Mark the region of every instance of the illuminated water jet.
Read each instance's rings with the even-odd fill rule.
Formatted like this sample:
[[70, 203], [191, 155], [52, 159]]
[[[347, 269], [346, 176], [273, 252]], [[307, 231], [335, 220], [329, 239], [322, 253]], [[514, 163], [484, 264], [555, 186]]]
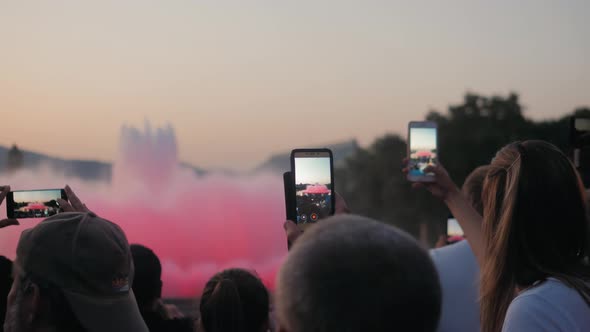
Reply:
[[[286, 252], [286, 241], [282, 227], [284, 216], [282, 181], [280, 177], [270, 174], [245, 177], [231, 177], [220, 175], [197, 176], [190, 170], [178, 166], [176, 138], [173, 127], [169, 127], [153, 130], [147, 123], [144, 131], [125, 126], [121, 129], [120, 154], [113, 168], [113, 177], [110, 184], [91, 183], [52, 174], [50, 170], [30, 171], [21, 171], [3, 180], [15, 189], [26, 189], [62, 187], [68, 182], [90, 208], [102, 216], [119, 224], [125, 231], [131, 243], [140, 243], [152, 248], [159, 256], [163, 265], [164, 297], [184, 297], [198, 295], [207, 279], [221, 269], [231, 267], [242, 267], [256, 270], [268, 286], [272, 288], [275, 273]], [[13, 258], [20, 231], [40, 221], [22, 220], [20, 226], [0, 230], [0, 254]]]

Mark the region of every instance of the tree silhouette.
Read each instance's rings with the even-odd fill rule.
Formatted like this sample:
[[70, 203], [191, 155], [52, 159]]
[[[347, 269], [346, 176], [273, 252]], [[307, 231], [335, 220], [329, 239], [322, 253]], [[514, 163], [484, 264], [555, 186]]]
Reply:
[[7, 171], [12, 172], [16, 171], [24, 166], [24, 158], [23, 154], [18, 148], [16, 144], [14, 144], [7, 154]]
[[[439, 156], [441, 162], [447, 169], [457, 184], [462, 184], [467, 175], [475, 168], [489, 163], [499, 149], [515, 140], [539, 139], [549, 141], [569, 154], [570, 148], [569, 143], [570, 121], [571, 115], [590, 117], [590, 108], [579, 108], [574, 113], [556, 120], [536, 122], [525, 118], [517, 93], [511, 93], [506, 97], [498, 96], [486, 97], [468, 92], [461, 104], [450, 106], [446, 113], [431, 111], [425, 118], [438, 123]], [[417, 236], [420, 223], [426, 223], [431, 231], [429, 236], [432, 242], [436, 237], [434, 233], [441, 232], [448, 213], [442, 204], [423, 191], [414, 191], [401, 172], [401, 160], [407, 155], [405, 140], [395, 135], [389, 135], [378, 139], [367, 149], [361, 148], [336, 171], [336, 189], [346, 198], [349, 205], [354, 212], [372, 217], [398, 226]]]

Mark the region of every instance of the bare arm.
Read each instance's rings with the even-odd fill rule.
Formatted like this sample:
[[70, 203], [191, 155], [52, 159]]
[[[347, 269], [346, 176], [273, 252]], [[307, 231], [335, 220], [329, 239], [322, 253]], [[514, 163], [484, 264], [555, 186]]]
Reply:
[[[482, 265], [484, 257], [484, 242], [482, 230], [482, 217], [471, 205], [454, 183], [443, 166], [439, 164], [438, 166], [425, 168], [425, 172], [431, 172], [435, 174], [435, 178], [434, 182], [417, 182], [412, 185], [415, 188], [422, 188], [426, 189], [445, 203], [462, 228], [474, 254], [480, 266]], [[408, 169], [404, 167], [403, 172], [407, 173]], [[404, 160], [404, 164], [407, 164], [407, 160]]]
[[483, 219], [462, 194], [459, 190], [448, 195], [444, 201], [447, 206], [453, 215], [457, 220], [465, 233], [466, 239], [470, 245], [473, 252], [480, 266], [481, 266], [484, 260], [484, 241], [482, 229], [482, 223]]

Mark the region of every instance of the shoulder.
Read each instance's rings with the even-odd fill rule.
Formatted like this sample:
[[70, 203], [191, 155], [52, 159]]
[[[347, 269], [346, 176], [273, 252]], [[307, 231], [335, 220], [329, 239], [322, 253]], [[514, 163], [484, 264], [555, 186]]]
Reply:
[[457, 259], [458, 256], [465, 257], [464, 259], [468, 259], [473, 258], [473, 261], [475, 261], [475, 257], [467, 241], [464, 240], [457, 243], [440, 248], [430, 250], [430, 254], [432, 259], [437, 266], [443, 264], [447, 261], [460, 262], [464, 260], [462, 259]]
[[579, 294], [573, 289], [554, 279], [550, 279], [537, 286], [523, 292], [512, 301], [508, 309], [502, 331], [581, 331], [590, 326], [590, 309]]

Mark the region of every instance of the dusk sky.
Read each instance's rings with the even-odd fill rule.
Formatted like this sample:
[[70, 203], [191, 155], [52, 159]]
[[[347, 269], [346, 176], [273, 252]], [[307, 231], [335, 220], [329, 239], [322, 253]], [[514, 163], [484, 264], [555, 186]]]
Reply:
[[437, 130], [434, 128], [412, 128], [410, 133], [411, 137], [411, 150], [431, 150], [436, 148], [436, 142], [437, 144], [436, 135]]
[[331, 182], [330, 163], [330, 158], [295, 158], [295, 165], [296, 173], [295, 184], [323, 184], [327, 185]]
[[376, 1], [309, 0], [287, 1], [109, 0], [93, 1], [56, 0], [50, 1], [0, 1], [0, 114], [1, 118], [0, 145], [18, 144], [24, 148], [66, 158], [116, 160], [120, 130], [123, 124], [142, 126], [146, 118], [156, 127], [170, 123], [176, 130], [180, 159], [199, 166], [246, 170], [258, 164], [274, 153], [297, 147], [316, 146], [356, 138], [362, 146], [370, 144], [376, 137], [390, 132], [405, 135], [408, 121], [421, 120], [430, 109], [445, 110], [449, 104], [460, 103], [466, 90], [489, 95], [519, 92], [527, 116], [537, 119], [556, 118], [581, 106], [590, 106], [590, 0], [557, 1], [531, 0], [515, 1]]

